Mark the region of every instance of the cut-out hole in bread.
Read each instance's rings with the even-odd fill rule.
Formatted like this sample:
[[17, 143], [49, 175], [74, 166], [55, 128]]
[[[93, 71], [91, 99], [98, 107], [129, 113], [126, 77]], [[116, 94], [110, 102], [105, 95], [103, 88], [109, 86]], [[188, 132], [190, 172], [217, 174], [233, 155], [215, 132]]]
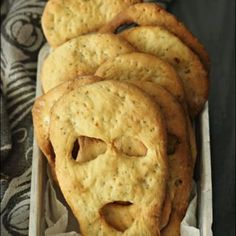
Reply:
[[177, 179], [175, 182], [175, 186], [178, 187], [182, 185], [183, 183], [184, 182], [180, 179]]
[[180, 143], [178, 137], [174, 135], [169, 133], [168, 136], [168, 141], [167, 154], [169, 155], [173, 155], [176, 151], [178, 144]]
[[[131, 202], [121, 201], [114, 201], [114, 202], [106, 204], [100, 209], [100, 213], [101, 217], [105, 220], [108, 225], [116, 230], [121, 232], [125, 232], [132, 224], [134, 221], [134, 217], [135, 215], [134, 210], [134, 206]], [[113, 216], [115, 215], [116, 217]]]
[[74, 142], [74, 145], [72, 151], [72, 158], [76, 161], [80, 163], [88, 162], [89, 161], [93, 160], [99, 156], [100, 155], [105, 153], [107, 148], [107, 146], [105, 142], [100, 139], [93, 138], [89, 137], [81, 136]]
[[79, 151], [80, 148], [78, 140], [75, 140], [72, 151], [72, 157], [76, 162], [77, 158]]
[[116, 34], [118, 34], [128, 29], [133, 28], [138, 26], [138, 24], [134, 23], [125, 23], [127, 24], [123, 24], [116, 28], [117, 29], [113, 32]]
[[55, 162], [55, 154], [54, 149], [52, 145], [51, 141], [49, 141], [48, 146], [49, 151], [50, 155], [51, 161]]
[[142, 157], [146, 156], [147, 152], [147, 147], [139, 140], [131, 137], [123, 136], [124, 137], [116, 138], [114, 141], [114, 145], [117, 150], [122, 153], [128, 156], [133, 157]]

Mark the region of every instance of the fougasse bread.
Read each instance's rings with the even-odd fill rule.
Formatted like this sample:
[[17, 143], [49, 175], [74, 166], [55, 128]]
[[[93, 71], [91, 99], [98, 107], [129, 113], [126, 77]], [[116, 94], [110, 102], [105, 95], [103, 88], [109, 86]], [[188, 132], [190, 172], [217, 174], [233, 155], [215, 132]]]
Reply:
[[[156, 103], [160, 107], [166, 121], [168, 134], [167, 145], [170, 176], [168, 187], [169, 198], [165, 203], [168, 204], [167, 209], [170, 207], [171, 212], [168, 211], [161, 215], [165, 218], [164, 224], [167, 219], [167, 224], [160, 235], [180, 235], [180, 224], [186, 212], [189, 202], [190, 194], [192, 187], [193, 168], [189, 143], [189, 138], [187, 128], [187, 122], [183, 108], [173, 96], [162, 87], [152, 82], [138, 81], [130, 81], [151, 96]], [[129, 227], [133, 223], [136, 213], [132, 206], [128, 208], [124, 209], [124, 207], [120, 205], [117, 205], [108, 207], [105, 212], [110, 223], [114, 225], [121, 230], [124, 230]], [[123, 221], [121, 221], [119, 215], [123, 214], [124, 216]], [[169, 234], [165, 234], [168, 230]], [[171, 204], [169, 207], [169, 200]]]
[[41, 96], [36, 99], [32, 109], [32, 113], [35, 135], [36, 135], [37, 143], [39, 147], [47, 159], [51, 170], [52, 175], [55, 181], [57, 181], [55, 170], [55, 154], [51, 145], [49, 137], [49, 131], [51, 116], [51, 110], [53, 106], [64, 94], [69, 92], [74, 89], [82, 86], [88, 84], [96, 82], [101, 81], [101, 78], [94, 76], [82, 76], [75, 79], [66, 81], [60, 85], [51, 90], [47, 93]]
[[80, 35], [86, 34], [97, 30], [110, 20], [117, 14], [124, 9], [133, 4], [138, 3], [143, 1], [141, 0], [76, 0], [49, 0], [46, 4], [42, 17], [42, 26], [45, 36], [51, 47], [55, 48], [59, 46], [67, 41]]
[[[66, 94], [53, 106], [50, 129], [50, 139], [56, 155], [56, 172], [61, 190], [65, 198], [79, 222], [82, 235], [160, 235], [160, 215], [165, 197], [168, 174], [168, 169], [166, 153], [166, 129], [162, 114], [159, 108], [147, 94], [133, 85], [124, 82], [112, 81], [103, 81], [81, 87]], [[135, 218], [131, 226], [123, 232], [118, 230], [108, 223], [103, 211], [111, 204], [118, 204], [129, 207], [135, 208]], [[75, 147], [80, 137], [85, 137], [99, 140], [104, 143], [105, 148], [100, 153], [96, 153], [93, 158], [83, 162], [77, 160], [79, 149]]]
[[185, 91], [187, 103], [189, 108], [189, 111], [192, 117], [196, 116], [202, 109], [208, 97], [209, 89], [209, 84], [208, 75], [203, 65], [197, 56], [177, 37], [173, 34], [162, 28], [157, 26], [142, 26], [131, 29], [125, 31], [121, 33], [122, 37], [128, 41], [132, 45], [142, 52], [152, 54], [166, 61], [172, 65], [175, 69], [183, 83]]
[[89, 75], [94, 74], [98, 67], [107, 60], [115, 57], [121, 54], [132, 52], [136, 51], [132, 46], [123, 39], [119, 37], [112, 34], [101, 34], [91, 34], [78, 37], [69, 41], [52, 51], [46, 59], [43, 64], [40, 78], [41, 80], [43, 89], [45, 93], [47, 92], [61, 83], [67, 80], [73, 79], [80, 75]]
[[125, 24], [135, 23], [139, 26], [158, 26], [162, 27], [166, 29], [170, 32], [175, 35], [197, 54], [201, 60], [207, 70], [208, 70], [210, 66], [209, 57], [204, 47], [200, 42], [175, 16], [168, 12], [159, 5], [154, 3], [139, 3], [141, 4], [136, 4], [129, 7], [121, 12], [116, 16], [107, 24], [100, 29], [100, 32], [115, 32], [121, 26]]

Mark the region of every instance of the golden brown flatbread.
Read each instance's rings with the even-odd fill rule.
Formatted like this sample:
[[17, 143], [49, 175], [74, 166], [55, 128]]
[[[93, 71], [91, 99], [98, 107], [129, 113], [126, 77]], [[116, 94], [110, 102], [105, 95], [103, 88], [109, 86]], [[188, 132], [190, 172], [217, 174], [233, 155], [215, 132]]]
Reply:
[[[110, 225], [104, 218], [103, 211], [109, 204], [116, 203], [135, 207], [137, 212], [133, 223], [122, 235], [160, 235], [160, 216], [166, 191], [166, 184], [168, 173], [166, 150], [166, 130], [164, 121], [160, 110], [150, 97], [133, 85], [116, 81], [104, 81], [84, 86], [65, 94], [54, 106], [52, 112], [50, 131], [50, 139], [56, 155], [56, 172], [62, 193], [79, 221], [82, 235], [121, 235], [122, 233]], [[77, 162], [78, 152], [74, 151], [75, 144], [80, 136], [102, 140], [106, 148], [92, 160], [81, 163]], [[144, 147], [145, 153], [135, 149], [141, 145]], [[148, 116], [145, 115], [148, 107]], [[131, 148], [128, 144], [133, 145]]]
[[80, 36], [76, 38], [71, 40], [52, 51], [46, 59], [43, 64], [41, 74], [41, 80], [43, 89], [45, 93], [47, 92], [61, 83], [67, 80], [73, 79], [81, 75], [90, 75], [94, 74], [97, 68], [103, 63], [107, 60], [115, 57], [121, 54], [128, 53], [136, 50], [124, 40], [112, 34], [91, 34], [89, 35]]
[[172, 94], [180, 101], [183, 106], [186, 104], [184, 91], [182, 82], [173, 68], [170, 64], [152, 55], [138, 52], [129, 53], [120, 55], [115, 58], [108, 60], [99, 67], [96, 72], [95, 75], [99, 76], [105, 79], [110, 79], [124, 81], [130, 81], [134, 80], [143, 81], [151, 81], [162, 86], [166, 89]]
[[92, 32], [94, 32], [110, 20], [117, 14], [124, 9], [133, 4], [138, 3], [143, 1], [139, 0], [76, 0], [49, 0], [46, 4], [42, 17], [42, 27], [46, 38], [50, 45], [55, 48], [61, 45], [67, 41], [80, 35], [86, 34]]
[[132, 45], [142, 52], [152, 54], [166, 61], [172, 65], [175, 69], [183, 83], [190, 114], [193, 116], [197, 115], [202, 109], [208, 97], [209, 87], [209, 83], [207, 73], [204, 68], [202, 64], [196, 55], [184, 44], [175, 36], [166, 30], [162, 28], [155, 26], [149, 26], [145, 27], [139, 27], [128, 30], [121, 33], [122, 37], [128, 41]]

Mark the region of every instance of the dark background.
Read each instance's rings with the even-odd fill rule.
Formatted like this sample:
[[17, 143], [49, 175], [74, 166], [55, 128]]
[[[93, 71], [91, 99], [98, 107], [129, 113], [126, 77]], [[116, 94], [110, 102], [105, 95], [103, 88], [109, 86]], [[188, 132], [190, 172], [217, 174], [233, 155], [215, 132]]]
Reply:
[[211, 84], [210, 99], [210, 118], [211, 140], [212, 162], [213, 194], [213, 215], [214, 219], [213, 226], [213, 232], [214, 236], [235, 236], [235, 0], [174, 0], [169, 9], [172, 12], [189, 27], [192, 31], [202, 42], [210, 55], [212, 67], [210, 77]]

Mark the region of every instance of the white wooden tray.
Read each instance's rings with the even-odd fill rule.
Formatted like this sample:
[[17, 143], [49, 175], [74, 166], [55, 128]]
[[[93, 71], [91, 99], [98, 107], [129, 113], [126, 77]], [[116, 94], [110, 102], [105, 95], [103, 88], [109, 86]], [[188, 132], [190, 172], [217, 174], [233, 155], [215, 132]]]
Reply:
[[[196, 123], [197, 139], [198, 143], [198, 150], [199, 154], [196, 171], [197, 180], [198, 202], [198, 227], [200, 231], [201, 236], [212, 236], [212, 223], [213, 219], [212, 206], [212, 190], [211, 167], [210, 139], [209, 126], [209, 122], [208, 103], [206, 103], [205, 107]], [[35, 138], [34, 141], [33, 155], [32, 166], [31, 196], [30, 207], [29, 236], [39, 236], [44, 235], [45, 224], [44, 215], [44, 197], [46, 180], [47, 176], [46, 171], [46, 158], [42, 157], [42, 154], [38, 147]], [[49, 48], [47, 44], [40, 51], [38, 60], [37, 85], [36, 96], [40, 96], [42, 93], [39, 76], [41, 69], [41, 63], [49, 53]]]

